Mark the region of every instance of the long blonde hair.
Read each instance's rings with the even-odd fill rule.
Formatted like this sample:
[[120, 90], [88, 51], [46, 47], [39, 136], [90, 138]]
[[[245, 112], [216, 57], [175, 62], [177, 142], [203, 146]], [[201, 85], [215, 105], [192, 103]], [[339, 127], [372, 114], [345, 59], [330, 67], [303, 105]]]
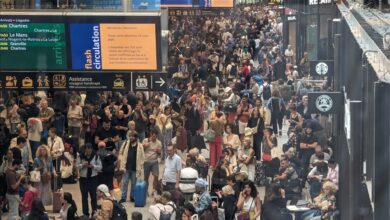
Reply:
[[41, 157], [40, 153], [41, 149], [47, 150], [46, 151], [46, 159], [49, 158], [50, 154], [49, 150], [47, 145], [41, 145], [37, 148], [36, 153], [36, 157], [39, 158]]

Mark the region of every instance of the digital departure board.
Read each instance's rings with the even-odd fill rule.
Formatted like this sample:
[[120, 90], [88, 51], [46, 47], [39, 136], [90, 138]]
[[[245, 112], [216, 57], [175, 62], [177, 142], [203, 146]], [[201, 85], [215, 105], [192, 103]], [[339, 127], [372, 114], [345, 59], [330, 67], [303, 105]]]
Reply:
[[67, 68], [66, 39], [65, 36], [65, 25], [60, 23], [34, 23], [22, 22], [27, 20], [8, 19], [0, 19], [0, 69], [7, 69], [21, 70], [26, 69], [36, 69], [61, 70]]
[[18, 16], [7, 15], [0, 17], [0, 71], [15, 70], [41, 71], [50, 70], [65, 70], [90, 71], [113, 70], [136, 71], [156, 71], [161, 70], [161, 55], [160, 16], [154, 16], [56, 16], [50, 15]]

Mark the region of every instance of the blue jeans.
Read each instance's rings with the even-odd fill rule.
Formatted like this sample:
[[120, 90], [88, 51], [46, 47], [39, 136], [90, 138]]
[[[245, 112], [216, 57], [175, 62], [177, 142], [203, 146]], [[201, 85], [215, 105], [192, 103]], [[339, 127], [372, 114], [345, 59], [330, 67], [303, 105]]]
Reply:
[[123, 177], [122, 194], [121, 199], [126, 200], [127, 196], [127, 193], [129, 180], [131, 181], [131, 185], [130, 198], [133, 198], [133, 191], [135, 187], [136, 183], [136, 171], [126, 170]]

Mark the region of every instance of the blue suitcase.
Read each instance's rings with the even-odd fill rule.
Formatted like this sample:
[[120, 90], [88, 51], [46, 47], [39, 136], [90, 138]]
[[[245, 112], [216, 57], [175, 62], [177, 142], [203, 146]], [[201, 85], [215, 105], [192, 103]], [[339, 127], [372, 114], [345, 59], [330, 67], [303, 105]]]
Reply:
[[137, 181], [136, 185], [135, 186], [134, 193], [134, 197], [135, 207], [144, 207], [146, 203], [146, 193], [147, 191], [146, 186], [146, 182], [144, 181]]

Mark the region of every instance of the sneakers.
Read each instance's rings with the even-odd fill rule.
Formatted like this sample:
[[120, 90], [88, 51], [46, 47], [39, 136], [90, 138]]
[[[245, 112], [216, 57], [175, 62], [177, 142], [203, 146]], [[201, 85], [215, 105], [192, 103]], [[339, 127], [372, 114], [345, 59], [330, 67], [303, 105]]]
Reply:
[[130, 200], [130, 202], [134, 202], [135, 201], [133, 197], [131, 197]]

